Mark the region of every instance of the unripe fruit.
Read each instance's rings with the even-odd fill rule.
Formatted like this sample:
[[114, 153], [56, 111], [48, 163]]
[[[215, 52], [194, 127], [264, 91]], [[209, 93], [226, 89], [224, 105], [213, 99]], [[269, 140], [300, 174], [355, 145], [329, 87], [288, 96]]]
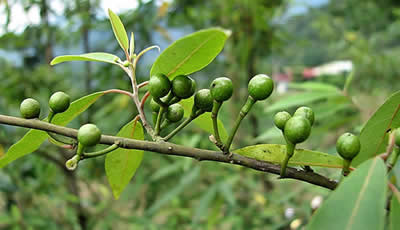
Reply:
[[336, 146], [337, 151], [342, 158], [349, 160], [353, 159], [359, 152], [361, 147], [360, 142], [358, 137], [350, 133], [344, 133], [339, 137], [337, 141]]
[[311, 126], [309, 121], [303, 117], [301, 116], [297, 116], [290, 118], [286, 123], [284, 127], [284, 134], [287, 139], [292, 143], [295, 144], [300, 143], [304, 141], [309, 137], [311, 130]]
[[61, 113], [65, 111], [69, 108], [70, 104], [70, 99], [69, 95], [68, 95], [63, 92], [56, 92], [50, 97], [49, 102], [49, 106], [51, 110], [55, 113]]
[[309, 120], [311, 126], [313, 125], [315, 117], [314, 114], [313, 110], [311, 108], [303, 106], [304, 107], [299, 107], [295, 112], [293, 116], [302, 116], [307, 119]]
[[213, 99], [211, 95], [211, 93], [209, 89], [201, 89], [195, 94], [194, 99], [194, 105], [198, 108], [208, 112], [211, 112], [213, 107]]
[[400, 128], [397, 128], [394, 132], [395, 144], [400, 147]]
[[21, 103], [20, 108], [20, 112], [23, 118], [30, 119], [34, 118], [38, 118], [40, 114], [40, 106], [39, 102], [34, 99], [30, 98], [27, 98]]
[[233, 86], [232, 82], [229, 78], [225, 77], [219, 77], [221, 78], [216, 78], [211, 84], [210, 88], [211, 94], [214, 100], [219, 101], [217, 102], [222, 102], [227, 100], [232, 96], [233, 92]]
[[159, 112], [160, 108], [160, 105], [156, 102], [155, 102], [153, 98], [150, 100], [150, 106], [152, 111], [155, 112]]
[[172, 92], [175, 96], [179, 98], [184, 99], [191, 97], [194, 93], [196, 88], [196, 85], [193, 79], [184, 75], [177, 75], [172, 81]]
[[129, 67], [130, 63], [128, 60], [125, 60], [123, 63], [124, 68], [125, 67]]
[[86, 124], [82, 126], [81, 126], [79, 130], [78, 131], [78, 141], [84, 146], [93, 146], [99, 143], [101, 136], [101, 132], [96, 125], [92, 124]]
[[163, 74], [160, 73], [160, 74], [153, 75], [150, 79], [148, 85], [150, 94], [155, 98], [160, 98], [166, 95], [167, 95], [171, 88], [171, 83], [167, 76]]
[[166, 119], [171, 122], [176, 122], [180, 121], [183, 117], [184, 113], [184, 111], [183, 107], [179, 104], [175, 103], [177, 104], [170, 105], [168, 108], [166, 115]]
[[254, 99], [257, 100], [263, 100], [269, 97], [271, 94], [274, 88], [274, 83], [272, 79], [266, 75], [264, 74], [259, 74], [255, 76], [249, 81], [248, 88], [249, 95]]
[[277, 113], [276, 113], [274, 117], [274, 122], [275, 126], [281, 130], [284, 130], [285, 125], [287, 121], [291, 118], [291, 116], [288, 112], [284, 111], [282, 111]]

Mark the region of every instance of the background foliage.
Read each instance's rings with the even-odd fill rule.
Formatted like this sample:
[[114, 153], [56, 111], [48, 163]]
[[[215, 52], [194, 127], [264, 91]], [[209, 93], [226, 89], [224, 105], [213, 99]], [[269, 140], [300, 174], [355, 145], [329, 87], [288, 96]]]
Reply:
[[[316, 114], [316, 125], [308, 142], [300, 146], [335, 154], [334, 143], [343, 130], [359, 133], [364, 124], [385, 98], [399, 88], [399, 44], [400, 6], [397, 1], [359, 0], [326, 1], [302, 12], [292, 13], [303, 5], [292, 1], [230, 0], [194, 1], [137, 1], [137, 7], [126, 6], [126, 10], [120, 16], [128, 31], [135, 31], [136, 51], [155, 44], [163, 50], [175, 39], [196, 30], [217, 26], [229, 29], [233, 32], [220, 56], [202, 71], [193, 74], [200, 88], [207, 87], [213, 78], [224, 75], [232, 78], [235, 86], [234, 97], [224, 107], [220, 118], [229, 130], [246, 96], [247, 80], [257, 73], [274, 74], [291, 70], [296, 84], [291, 84], [287, 92], [280, 94], [275, 91], [272, 98], [256, 105], [237, 135], [236, 148], [259, 143], [283, 143], [280, 133], [272, 124], [272, 113], [283, 108], [292, 112], [298, 104], [312, 107]], [[83, 162], [79, 170], [72, 172], [65, 170], [64, 163], [71, 155], [45, 142], [34, 154], [15, 162], [0, 171], [0, 227], [20, 229], [108, 229], [296, 229], [307, 223], [312, 213], [311, 200], [317, 196], [326, 196], [329, 191], [296, 181], [276, 181], [274, 176], [239, 167], [191, 160], [145, 152], [141, 166], [133, 179], [116, 202], [113, 197], [105, 175], [103, 158]], [[75, 99], [94, 92], [112, 88], [131, 89], [128, 80], [122, 71], [109, 65], [86, 62], [79, 62], [49, 67], [50, 60], [57, 55], [104, 51], [123, 56], [115, 39], [100, 0], [60, 1], [62, 8], [44, 0], [0, 0], [0, 12], [8, 17], [0, 24], [5, 32], [0, 35], [0, 113], [18, 116], [19, 103], [26, 97], [37, 98], [44, 107], [52, 92], [63, 90]], [[135, 108], [128, 97], [105, 95], [87, 111], [72, 122], [71, 128], [90, 121], [96, 123], [105, 133], [114, 134], [136, 115]], [[301, 75], [303, 68], [316, 66], [331, 61], [345, 59], [352, 60], [355, 66], [354, 77], [347, 94], [342, 94], [347, 74], [323, 77], [305, 82]], [[26, 12], [37, 8], [41, 20], [36, 24], [27, 24], [23, 30], [16, 32], [8, 28], [16, 18], [10, 16], [15, 5], [22, 5]], [[174, 138], [174, 142], [194, 147], [213, 148], [205, 133], [192, 124], [186, 131]], [[0, 155], [26, 133], [25, 129], [0, 126]], [[158, 55], [156, 51], [151, 51], [141, 62], [137, 74], [140, 82], [148, 78], [152, 64]], [[340, 176], [337, 169], [316, 169], [334, 178]]]

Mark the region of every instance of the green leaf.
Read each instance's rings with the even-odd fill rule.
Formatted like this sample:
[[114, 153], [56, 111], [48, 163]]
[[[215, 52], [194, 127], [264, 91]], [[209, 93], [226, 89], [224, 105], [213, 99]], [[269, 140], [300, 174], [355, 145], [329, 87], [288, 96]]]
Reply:
[[57, 114], [54, 117], [52, 123], [58, 125], [64, 126], [66, 125], [73, 120], [73, 119], [86, 110], [102, 96], [104, 95], [104, 92], [97, 92], [83, 97], [72, 102], [68, 110], [63, 113]]
[[193, 33], [178, 40], [171, 44], [168, 48], [163, 51], [154, 63], [151, 69], [150, 74], [151, 76], [158, 73], [162, 73], [165, 74], [172, 79], [176, 76], [182, 74], [187, 75], [200, 70], [209, 64], [222, 50], [226, 40], [231, 32], [220, 28], [212, 28], [203, 30]]
[[400, 90], [386, 100], [384, 104], [378, 108], [378, 109], [367, 122], [361, 131], [360, 136], [361, 147], [361, 151], [353, 161], [353, 165], [358, 165], [364, 161], [377, 155], [385, 151], [387, 144], [386, 137], [387, 139], [387, 132], [390, 128], [392, 130], [400, 126]]
[[134, 53], [135, 44], [135, 40], [133, 39], [135, 39], [134, 34], [132, 31], [131, 34], [129, 49], [129, 55], [132, 57]]
[[118, 42], [122, 49], [126, 52], [128, 52], [129, 46], [129, 42], [127, 34], [124, 26], [119, 17], [109, 9], [108, 10], [110, 20], [114, 34]]
[[[47, 133], [43, 131], [31, 129], [25, 134], [23, 138], [9, 148], [7, 152], [4, 156], [0, 158], [0, 169], [17, 159], [33, 152], [37, 150], [40, 146], [48, 137]], [[93, 94], [83, 97], [71, 103], [70, 107], [66, 112], [56, 115], [53, 120], [53, 123], [59, 125], [64, 126], [74, 119], [77, 116], [87, 109], [91, 105], [99, 98], [105, 93], [101, 92], [98, 92]]]
[[[343, 160], [339, 157], [320, 152], [302, 149], [296, 149], [293, 156], [289, 161], [289, 165], [302, 165], [317, 166], [331, 168], [342, 168]], [[233, 151], [234, 153], [259, 160], [279, 164], [283, 161], [286, 153], [286, 146], [277, 144], [262, 144], [258, 145], [249, 146]]]
[[207, 216], [203, 214], [207, 213], [210, 206], [215, 199], [217, 195], [217, 189], [219, 185], [220, 184], [215, 184], [213, 185], [206, 190], [208, 191], [204, 193], [200, 199], [194, 213], [192, 220], [192, 224], [196, 224], [203, 218], [207, 218]]
[[386, 190], [387, 186], [386, 171], [383, 161], [379, 158], [374, 158], [364, 163], [340, 183], [337, 189], [331, 193], [327, 200], [323, 204], [315, 213], [306, 229], [309, 230], [335, 230], [339, 229], [348, 230], [360, 230], [367, 229], [384, 230]]
[[314, 82], [306, 82], [304, 83], [291, 83], [289, 84], [289, 88], [294, 89], [310, 90], [315, 91], [331, 91], [336, 92], [341, 91], [336, 86], [329, 84]]
[[[143, 156], [143, 150], [127, 149], [119, 148], [107, 154], [105, 161], [105, 169], [108, 180], [113, 192], [115, 199], [119, 199], [120, 195], [131, 179], [134, 175], [142, 160]], [[122, 128], [117, 135], [119, 137], [132, 138], [130, 139], [142, 140], [144, 139], [144, 135], [142, 126], [139, 122], [131, 121]]]
[[396, 230], [400, 229], [400, 193], [397, 191], [393, 193], [393, 195], [390, 208], [390, 230]]
[[313, 92], [308, 92], [296, 93], [288, 96], [267, 107], [264, 112], [271, 112], [279, 110], [284, 110], [294, 106], [307, 105], [305, 104], [310, 103], [319, 100], [335, 97], [343, 97], [345, 96], [341, 95], [339, 91], [317, 91]]
[[55, 57], [51, 62], [50, 65], [54, 65], [65, 62], [72, 61], [93, 61], [104, 62], [113, 64], [117, 64], [117, 60], [120, 58], [112, 54], [99, 52], [94, 52], [96, 53], [90, 53], [78, 55], [67, 55]]
[[0, 168], [2, 168], [17, 159], [24, 156], [37, 150], [40, 146], [47, 138], [48, 137], [47, 133], [39, 130], [29, 130], [24, 136], [23, 138], [9, 148], [7, 152], [4, 156], [0, 158]]
[[[193, 122], [200, 128], [205, 131], [211, 134], [215, 133], [214, 132], [213, 125], [210, 113], [207, 112], [196, 118]], [[188, 117], [191, 113], [194, 102], [194, 97], [191, 97], [191, 98], [183, 100], [179, 103], [183, 106], [185, 113], [184, 112], [184, 117]], [[228, 137], [227, 131], [226, 130], [222, 122], [218, 119], [218, 127], [220, 136], [223, 141], [225, 141]]]
[[159, 210], [161, 207], [165, 205], [170, 201], [186, 190], [189, 185], [191, 185], [200, 174], [200, 168], [201, 167], [197, 166], [195, 168], [191, 169], [191, 171], [183, 176], [179, 182], [179, 183], [174, 186], [171, 190], [164, 192], [159, 193], [164, 195], [160, 198], [161, 199], [156, 200], [152, 206], [147, 210], [148, 214], [152, 214]]

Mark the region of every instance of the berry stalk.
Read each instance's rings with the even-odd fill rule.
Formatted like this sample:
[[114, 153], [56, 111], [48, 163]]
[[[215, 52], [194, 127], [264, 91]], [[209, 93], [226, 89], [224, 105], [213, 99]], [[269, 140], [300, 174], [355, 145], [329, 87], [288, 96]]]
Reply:
[[281, 168], [280, 175], [281, 178], [284, 178], [286, 174], [286, 170], [288, 163], [290, 159], [293, 155], [294, 154], [295, 144], [292, 143], [285, 138], [287, 142], [286, 149], [286, 154], [284, 159], [281, 164]]
[[245, 104], [242, 108], [235, 122], [233, 129], [230, 134], [226, 143], [224, 147], [224, 153], [228, 153], [230, 149], [232, 142], [237, 131], [243, 119], [248, 113], [256, 101], [250, 96], [249, 96]]
[[217, 116], [218, 118], [218, 113], [222, 104], [223, 103], [215, 100], [214, 100], [213, 104], [213, 108], [212, 111], [211, 116], [213, 123], [214, 135], [216, 142], [216, 144], [218, 148], [222, 148], [223, 145], [219, 134], [218, 125], [218, 121]]
[[194, 109], [193, 108], [192, 112], [188, 118], [184, 121], [170, 133], [162, 139], [165, 141], [167, 141], [177, 134], [177, 133], [185, 127], [192, 121], [205, 112], [201, 110], [194, 111], [196, 110]]

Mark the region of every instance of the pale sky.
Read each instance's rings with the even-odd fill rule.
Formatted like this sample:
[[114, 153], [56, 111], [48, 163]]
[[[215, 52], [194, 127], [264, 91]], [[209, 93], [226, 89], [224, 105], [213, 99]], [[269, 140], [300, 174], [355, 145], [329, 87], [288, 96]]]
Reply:
[[[23, 31], [27, 25], [32, 24], [38, 24], [40, 21], [39, 7], [36, 6], [32, 7], [26, 14], [22, 5], [18, 3], [13, 3], [13, 1], [9, 0], [9, 4], [11, 5], [11, 22], [8, 27], [9, 31], [11, 31], [19, 33]], [[107, 9], [111, 9], [115, 13], [119, 14], [127, 10], [131, 10], [137, 7], [139, 1], [135, 0], [101, 0], [100, 6], [104, 16], [108, 15], [107, 14]], [[324, 4], [328, 2], [328, 0], [294, 0], [289, 8], [288, 13], [290, 15], [302, 13], [306, 11], [308, 6], [318, 6]], [[4, 32], [4, 24], [6, 20], [5, 6], [4, 1], [0, 1], [0, 37]], [[62, 15], [64, 5], [63, 0], [50, 0], [51, 9], [55, 11], [58, 15]], [[163, 2], [170, 2], [173, 0], [157, 0], [156, 2], [159, 6]], [[55, 23], [56, 18], [53, 16], [49, 17], [50, 23]], [[146, 3], [146, 0], [142, 1]]]
[[[38, 24], [40, 21], [40, 10], [38, 6], [34, 6], [26, 13], [23, 8], [22, 4], [13, 3], [13, 1], [9, 1], [11, 8], [11, 22], [8, 27], [9, 31], [17, 32], [18, 33], [23, 31], [27, 25], [32, 24]], [[139, 3], [135, 0], [102, 0], [100, 5], [105, 17], [107, 14], [107, 9], [111, 8], [110, 9], [114, 12], [118, 14], [122, 12], [136, 8]], [[63, 8], [64, 5], [62, 0], [50, 0], [51, 9], [55, 11], [57, 15], [61, 15], [64, 9]], [[3, 1], [0, 1], [0, 35], [4, 33], [4, 24], [6, 20], [5, 5]], [[55, 23], [56, 18], [53, 16], [49, 17], [50, 23]], [[165, 1], [170, 2], [172, 0], [158, 0], [157, 3], [160, 4]]]

